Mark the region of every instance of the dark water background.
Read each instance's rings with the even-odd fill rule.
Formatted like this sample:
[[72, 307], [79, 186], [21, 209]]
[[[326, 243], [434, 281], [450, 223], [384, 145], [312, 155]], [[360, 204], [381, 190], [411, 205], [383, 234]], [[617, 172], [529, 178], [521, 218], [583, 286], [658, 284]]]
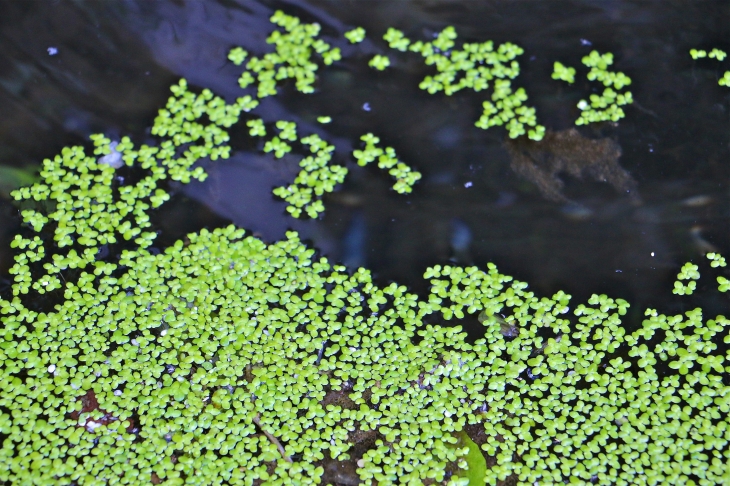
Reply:
[[[234, 154], [230, 160], [207, 165], [209, 180], [183, 188], [171, 187], [176, 195], [155, 215], [161, 247], [192, 231], [233, 221], [272, 242], [294, 227], [333, 260], [369, 267], [382, 284], [395, 279], [422, 293], [427, 289], [421, 277], [425, 266], [448, 263], [485, 265], [490, 261], [545, 296], [562, 289], [581, 299], [595, 292], [628, 299], [637, 311], [649, 305], [665, 312], [680, 312], [700, 305], [710, 314], [727, 312], [727, 297], [710, 290], [717, 286], [702, 262], [700, 288], [710, 289], [690, 298], [672, 296], [671, 285], [680, 267], [685, 261], [704, 262], [703, 254], [714, 249], [730, 255], [730, 89], [718, 86], [717, 80], [730, 66], [730, 61], [691, 60], [688, 49], [718, 47], [730, 52], [730, 3], [723, 1], [681, 2], [581, 1], [260, 1], [230, 0], [48, 1], [0, 1], [0, 165], [30, 170], [68, 144], [85, 144], [89, 134], [99, 132], [144, 142], [157, 110], [165, 104], [171, 84], [184, 76], [193, 86], [209, 88], [230, 101], [243, 94], [236, 81], [241, 70], [225, 60], [229, 48], [240, 45], [256, 56], [272, 49], [264, 41], [273, 28], [268, 19], [275, 8], [323, 26], [323, 39], [343, 49], [344, 61], [318, 71], [317, 93], [303, 96], [287, 84], [276, 98], [266, 98], [256, 112], [266, 120], [296, 120], [301, 134], [315, 131], [337, 146], [336, 160], [351, 169], [343, 188], [325, 199], [326, 213], [321, 221], [297, 221], [285, 215], [284, 203], [271, 196], [271, 188], [294, 180], [300, 155], [279, 161], [251, 149], [243, 126], [232, 130]], [[515, 85], [525, 87], [541, 123], [554, 132], [569, 129], [578, 115], [575, 105], [599, 87], [586, 81], [579, 60], [593, 49], [615, 53], [614, 67], [634, 79], [630, 88], [636, 101], [618, 125], [604, 124], [579, 129], [584, 138], [613, 140], [621, 148], [620, 166], [630, 174], [635, 185], [630, 195], [604, 182], [558, 174], [564, 184], [561, 200], [547, 200], [536, 183], [514, 174], [503, 129], [482, 130], [473, 126], [488, 94], [468, 92], [432, 96], [416, 87], [431, 70], [418, 55], [390, 50], [381, 38], [388, 26], [400, 28], [413, 40], [426, 40], [447, 25], [455, 25], [460, 41], [514, 42], [526, 49]], [[359, 169], [349, 154], [365, 132], [374, 132], [424, 177], [409, 197], [390, 191], [391, 179], [375, 168]], [[0, 203], [0, 269], [5, 276], [13, 260], [7, 244], [19, 225], [17, 211], [4, 196]], [[575, 86], [549, 79], [554, 60], [580, 69]], [[360, 46], [350, 46], [341, 34], [357, 25], [367, 28], [369, 38]], [[393, 66], [380, 74], [365, 63], [375, 52], [389, 55]], [[314, 121], [318, 115], [332, 115], [334, 123], [323, 126]], [[0, 180], [0, 189], [13, 181]]]

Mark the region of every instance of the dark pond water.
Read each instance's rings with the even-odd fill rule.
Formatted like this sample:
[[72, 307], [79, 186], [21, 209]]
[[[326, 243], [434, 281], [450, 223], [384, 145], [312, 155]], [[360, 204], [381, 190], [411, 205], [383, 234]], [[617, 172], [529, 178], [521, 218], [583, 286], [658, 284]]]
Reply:
[[[287, 119], [336, 143], [338, 160], [351, 170], [343, 187], [325, 200], [326, 215], [319, 221], [297, 221], [285, 216], [284, 203], [271, 196], [271, 188], [295, 178], [297, 156], [279, 161], [249, 149], [241, 126], [233, 132], [235, 155], [227, 161], [208, 165], [208, 181], [175, 190], [175, 196], [156, 216], [162, 246], [203, 226], [216, 227], [231, 220], [270, 241], [281, 237], [287, 228], [295, 228], [332, 259], [372, 269], [381, 282], [396, 280], [423, 292], [422, 269], [435, 263], [484, 264], [491, 261], [545, 295], [562, 289], [582, 299], [595, 292], [628, 299], [637, 310], [650, 305], [671, 313], [701, 305], [709, 313], [726, 312], [727, 301], [714, 291], [681, 300], [671, 294], [673, 280], [684, 261], [702, 261], [705, 252], [730, 250], [730, 90], [716, 84], [730, 62], [692, 61], [688, 49], [718, 47], [730, 52], [730, 3], [723, 1], [684, 2], [568, 1], [266, 1], [224, 0], [192, 1], [11, 1], [0, 2], [0, 165], [32, 171], [43, 159], [97, 131], [144, 141], [155, 114], [168, 98], [168, 87], [180, 77], [232, 100], [242, 93], [236, 82], [240, 69], [225, 61], [228, 50], [238, 44], [257, 56], [271, 49], [264, 40], [273, 28], [267, 19], [276, 8], [322, 25], [325, 40], [342, 48], [345, 60], [319, 71], [316, 94], [303, 95], [287, 85], [276, 98], [267, 98], [257, 112], [266, 120]], [[525, 87], [543, 125], [555, 133], [571, 128], [577, 116], [576, 102], [597, 89], [583, 78], [571, 86], [549, 79], [554, 60], [574, 66], [592, 49], [614, 52], [616, 68], [631, 76], [635, 104], [626, 109], [627, 117], [618, 123], [580, 128], [581, 138], [613, 141], [622, 155], [611, 162], [631, 176], [623, 186], [557, 173], [564, 185], [558, 194], [545, 194], [545, 181], [522, 177], [514, 171], [513, 149], [502, 129], [481, 130], [474, 126], [486, 94], [429, 95], [416, 86], [431, 70], [416, 54], [392, 52], [380, 38], [388, 26], [397, 27], [412, 39], [428, 39], [447, 25], [454, 25], [462, 40], [513, 42], [525, 48], [516, 85]], [[357, 168], [349, 154], [363, 133], [374, 132], [424, 177], [410, 197], [394, 194], [389, 178], [376, 169]], [[17, 211], [7, 200], [7, 187], [19, 173], [4, 171], [0, 183], [0, 262], [4, 274], [13, 260], [7, 244], [18, 225]], [[359, 24], [368, 30], [368, 40], [359, 47], [350, 47], [341, 34]], [[383, 73], [367, 68], [367, 61], [375, 52], [389, 55], [394, 65]], [[332, 115], [334, 124], [316, 125], [316, 115]]]

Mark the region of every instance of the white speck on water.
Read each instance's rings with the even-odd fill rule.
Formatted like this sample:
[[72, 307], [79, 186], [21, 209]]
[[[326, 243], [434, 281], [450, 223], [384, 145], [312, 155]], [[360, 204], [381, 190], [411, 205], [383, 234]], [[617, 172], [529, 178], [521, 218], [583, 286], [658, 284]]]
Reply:
[[48, 366], [48, 372], [50, 373], [54, 373], [56, 369], [56, 366], [52, 364], [53, 365]]
[[589, 40], [581, 38], [580, 41], [581, 45], [586, 46], [590, 46], [593, 44]]
[[465, 189], [466, 188], [470, 188], [473, 185], [471, 181], [469, 181], [464, 184]]
[[137, 346], [139, 345], [137, 340], [136, 339], [132, 339], [131, 342], [132, 345]]
[[86, 422], [86, 427], [88, 431], [92, 432], [97, 428], [101, 426], [102, 426], [102, 424], [94, 421], [92, 420], [90, 420]]
[[369, 103], [367, 102], [363, 104], [362, 108], [363, 110], [368, 112], [371, 111], [371, 108]]
[[162, 330], [161, 332], [161, 336], [165, 336], [167, 332], [167, 330]]
[[48, 47], [47, 50], [48, 54], [51, 56], [58, 54], [58, 49], [55, 47]]
[[98, 159], [98, 163], [101, 164], [108, 165], [116, 169], [121, 168], [124, 164], [121, 152], [117, 151], [116, 148], [119, 142], [113, 141], [109, 145], [111, 152], [103, 156]]
[[651, 252], [651, 256], [654, 257], [655, 255], [655, 253], [653, 252]]
[[122, 391], [120, 390], [114, 390], [114, 392], [113, 392], [115, 396], [120, 396], [122, 395]]

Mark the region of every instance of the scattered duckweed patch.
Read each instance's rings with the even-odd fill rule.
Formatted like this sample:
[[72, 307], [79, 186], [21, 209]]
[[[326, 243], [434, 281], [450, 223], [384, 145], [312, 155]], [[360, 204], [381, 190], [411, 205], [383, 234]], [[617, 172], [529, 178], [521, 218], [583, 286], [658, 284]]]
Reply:
[[357, 149], [353, 151], [353, 156], [356, 160], [357, 164], [364, 167], [371, 162], [377, 160], [379, 168], [388, 170], [388, 173], [397, 181], [392, 188], [400, 194], [412, 193], [412, 188], [415, 184], [423, 176], [418, 172], [413, 170], [407, 165], [398, 159], [394, 149], [390, 146], [383, 149], [378, 146], [380, 139], [371, 133], [362, 136], [361, 140], [366, 143], [364, 149]]
[[[316, 133], [300, 139], [301, 144], [309, 149], [310, 154], [302, 159], [299, 163], [301, 170], [292, 184], [275, 188], [272, 193], [290, 203], [286, 209], [289, 214], [296, 218], [301, 217], [304, 211], [310, 218], [317, 218], [324, 210], [324, 205], [321, 198], [324, 194], [334, 191], [335, 186], [343, 182], [348, 170], [344, 167], [330, 163], [335, 147], [322, 140]], [[272, 144], [269, 151], [274, 150], [277, 157], [291, 151], [291, 146], [279, 139], [279, 137], [290, 141], [296, 141], [296, 126], [293, 122], [279, 121], [275, 124], [281, 131], [279, 136], [266, 143], [263, 151], [267, 151], [267, 145]]]
[[365, 38], [366, 33], [365, 29], [361, 27], [356, 28], [351, 30], [345, 33], [344, 36], [350, 43], [355, 44], [362, 42]]
[[576, 125], [584, 125], [590, 123], [606, 121], [616, 122], [626, 116], [621, 106], [633, 103], [631, 91], [619, 92], [623, 88], [631, 84], [631, 79], [622, 72], [608, 70], [609, 65], [613, 64], [613, 53], [600, 54], [595, 50], [582, 59], [582, 63], [591, 69], [587, 75], [588, 80], [601, 82], [605, 88], [601, 95], [593, 94], [589, 97], [590, 102], [585, 100], [580, 100], [577, 106], [582, 113], [576, 121]]
[[511, 139], [527, 134], [530, 139], [538, 141], [544, 136], [545, 128], [537, 123], [535, 108], [522, 104], [528, 99], [523, 87], [513, 91], [510, 81], [518, 76], [520, 68], [515, 58], [525, 52], [518, 46], [508, 42], [495, 47], [492, 41], [480, 43], [463, 43], [461, 50], [455, 48], [455, 41], [458, 37], [454, 28], [450, 25], [440, 32], [432, 42], [411, 41], [400, 30], [389, 28], [384, 37], [392, 49], [420, 53], [427, 65], [434, 65], [439, 73], [433, 76], [426, 76], [418, 86], [432, 94], [443, 92], [448, 96], [468, 87], [477, 92], [488, 89], [491, 81], [495, 82], [491, 101], [484, 101], [484, 112], [475, 125], [484, 129], [496, 126], [505, 126]]
[[378, 54], [372, 57], [368, 63], [368, 67], [369, 66], [379, 71], [383, 71], [390, 66], [390, 59], [386, 56]]
[[690, 52], [691, 57], [695, 60], [708, 57], [711, 59], [715, 59], [719, 61], [723, 61], [728, 54], [724, 51], [717, 48], [713, 48], [709, 53], [702, 49], [691, 49]]
[[730, 71], [726, 71], [723, 75], [722, 78], [719, 79], [718, 84], [721, 86], [730, 87]]
[[[682, 295], [691, 295], [696, 289], [696, 281], [700, 278], [700, 274], [698, 270], [698, 266], [687, 261], [682, 267], [677, 276], [677, 279], [674, 284], [673, 294]], [[686, 280], [690, 280], [686, 285], [681, 281], [686, 281]], [[716, 264], [716, 261], [711, 262]]]
[[554, 64], [554, 68], [551, 78], [557, 80], [561, 80], [566, 82], [570, 84], [573, 84], [575, 80], [575, 76], [576, 72], [575, 68], [565, 66], [561, 63], [556, 61]]
[[324, 124], [328, 124], [332, 122], [332, 118], [329, 116], [318, 116], [317, 119], [318, 123]]
[[[319, 24], [303, 24], [298, 18], [286, 15], [281, 11], [276, 11], [270, 21], [284, 30], [274, 30], [266, 41], [275, 46], [275, 52], [265, 54], [261, 57], [252, 57], [245, 66], [246, 70], [240, 75], [239, 84], [242, 89], [256, 83], [257, 89], [257, 96], [261, 98], [276, 95], [278, 83], [288, 79], [294, 79], [297, 90], [303, 93], [310, 93], [314, 91], [313, 85], [318, 66], [312, 59], [315, 52], [327, 66], [341, 59], [340, 48], [334, 47], [318, 37], [321, 28]], [[240, 47], [236, 47], [229, 52], [229, 60], [237, 65], [242, 65], [248, 53]]]

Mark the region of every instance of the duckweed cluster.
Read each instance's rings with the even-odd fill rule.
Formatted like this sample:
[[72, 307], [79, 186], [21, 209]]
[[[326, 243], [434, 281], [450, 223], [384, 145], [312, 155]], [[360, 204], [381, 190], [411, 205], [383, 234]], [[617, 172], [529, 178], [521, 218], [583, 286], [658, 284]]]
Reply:
[[379, 71], [383, 71], [390, 66], [390, 59], [386, 56], [377, 54], [371, 58], [371, 59], [368, 63], [369, 66]]
[[389, 28], [383, 38], [391, 48], [404, 52], [409, 51], [421, 54], [426, 64], [435, 66], [438, 74], [424, 78], [418, 87], [432, 94], [443, 92], [448, 96], [467, 88], [477, 92], [488, 89], [493, 81], [493, 92], [491, 101], [485, 101], [483, 105], [484, 111], [475, 126], [485, 129], [495, 126], [505, 126], [511, 139], [527, 134], [531, 140], [541, 140], [546, 129], [537, 123], [535, 108], [523, 104], [528, 98], [523, 88], [513, 89], [511, 81], [519, 75], [520, 68], [516, 58], [524, 52], [522, 48], [509, 42], [495, 46], [491, 40], [481, 43], [463, 43], [461, 49], [455, 49], [455, 41], [458, 37], [455, 29], [451, 25], [440, 32], [432, 42], [412, 41], [397, 29]]
[[[272, 193], [289, 203], [286, 209], [291, 216], [298, 218], [305, 213], [311, 218], [317, 218], [324, 210], [324, 205], [321, 198], [326, 193], [332, 192], [337, 184], [342, 183], [348, 171], [345, 167], [334, 164], [330, 164], [335, 147], [314, 134], [298, 139], [296, 123], [291, 121], [279, 120], [274, 123], [276, 129], [280, 133], [265, 142], [262, 150], [266, 153], [273, 153], [275, 158], [281, 158], [292, 151], [292, 143], [298, 140], [301, 146], [310, 153], [299, 162], [301, 170], [292, 184], [275, 188]], [[252, 119], [247, 122], [251, 136], [265, 136], [267, 131], [263, 121], [259, 119]], [[326, 123], [329, 117], [321, 117], [320, 123]]]
[[602, 94], [593, 94], [589, 96], [590, 101], [580, 100], [577, 106], [582, 113], [576, 121], [576, 125], [584, 125], [590, 123], [606, 121], [616, 122], [626, 116], [621, 106], [633, 103], [631, 91], [619, 92], [623, 88], [631, 84], [631, 79], [622, 72], [608, 70], [609, 65], [613, 64], [613, 53], [600, 54], [595, 50], [582, 59], [582, 63], [590, 69], [587, 75], [588, 80], [601, 82], [605, 88]]
[[575, 68], [567, 67], [561, 63], [556, 61], [554, 64], [554, 69], [552, 75], [552, 79], [565, 81], [569, 84], [573, 84], [575, 81], [575, 76], [576, 72]]
[[354, 44], [361, 43], [365, 39], [366, 33], [365, 29], [361, 27], [356, 28], [351, 30], [345, 33], [344, 36], [350, 43]]
[[[265, 42], [275, 45], [275, 52], [265, 54], [261, 57], [252, 57], [245, 66], [246, 70], [240, 75], [239, 84], [242, 89], [256, 83], [257, 89], [257, 96], [261, 98], [277, 95], [277, 83], [289, 79], [294, 79], [297, 91], [304, 93], [314, 93], [313, 85], [318, 65], [311, 59], [314, 53], [318, 54], [325, 65], [330, 65], [342, 58], [340, 48], [334, 47], [318, 37], [321, 28], [319, 24], [303, 24], [297, 17], [289, 16], [278, 9], [269, 20], [284, 30], [274, 30]], [[242, 65], [249, 54], [241, 48], [237, 47], [230, 51], [228, 58], [236, 65]]]
[[[700, 274], [698, 270], [698, 266], [687, 261], [682, 267], [677, 276], [677, 279], [674, 283], [673, 293], [680, 295], [691, 295], [696, 289], [696, 281], [700, 278]], [[689, 281], [686, 285], [681, 281], [685, 281]]]
[[[705, 256], [710, 260], [710, 264], [712, 268], [722, 268], [727, 266], [725, 258], [720, 255], [716, 253], [709, 253]], [[727, 292], [730, 288], [730, 280], [722, 276], [718, 276], [717, 279], [718, 285], [718, 290], [721, 292]]]
[[[628, 302], [598, 294], [576, 307], [564, 291], [543, 298], [490, 263], [484, 268], [433, 265], [423, 274], [431, 286], [423, 298], [396, 283], [380, 287], [365, 268], [349, 269], [320, 258], [293, 233], [270, 245], [233, 226], [195, 233], [155, 253], [149, 215], [170, 197], [160, 185], [166, 178], [184, 183], [206, 177], [197, 160], [227, 158], [228, 129], [257, 102], [246, 96], [229, 105], [206, 89], [193, 95], [183, 79], [154, 123], [152, 133], [160, 143], [136, 148], [128, 137], [115, 142], [102, 135], [92, 136], [93, 156], [83, 147], [70, 147], [44, 162], [39, 182], [15, 192], [25, 226], [11, 244], [16, 251], [10, 300], [0, 299], [3, 332], [0, 336], [0, 481], [12, 484], [243, 484], [284, 485], [321, 483], [325, 460], [356, 460], [360, 480], [380, 484], [493, 484], [509, 478], [521, 485], [562, 483], [715, 485], [730, 482], [730, 363], [730, 318], [706, 319], [700, 308], [669, 316], [648, 308], [639, 328], [627, 328]], [[278, 121], [269, 129], [257, 117], [246, 122], [252, 137], [276, 133], [263, 148], [281, 158], [297, 144], [310, 148], [296, 189], [325, 187], [318, 172], [328, 163], [333, 147], [316, 135], [300, 137], [293, 121]], [[392, 148], [381, 149], [374, 134], [364, 135], [365, 148], [353, 154], [361, 166], [376, 160], [391, 171], [400, 165]], [[274, 17], [293, 38], [316, 30], [277, 12]], [[484, 327], [484, 336], [470, 343], [458, 322], [475, 315]], [[677, 276], [684, 293], [700, 278], [697, 266], [687, 262]], [[125, 179], [102, 158], [117, 153], [136, 176]], [[373, 435], [373, 446], [356, 458], [352, 446], [355, 435]], [[487, 438], [479, 450], [464, 429], [481, 425]], [[709, 253], [710, 268], [723, 273], [727, 262], [720, 254]], [[441, 52], [450, 51], [451, 33], [432, 43]], [[403, 37], [390, 33], [395, 48], [413, 48]], [[721, 292], [730, 289], [730, 281], [718, 275]], [[247, 54], [236, 51], [231, 61], [242, 63]], [[488, 469], [481, 452], [496, 464]]]
[[392, 188], [400, 194], [407, 194], [412, 192], [412, 188], [415, 184], [423, 176], [418, 172], [413, 170], [406, 164], [400, 161], [392, 147], [387, 147], [383, 149], [378, 146], [380, 139], [371, 133], [362, 136], [361, 139], [365, 144], [364, 149], [357, 149], [353, 151], [353, 156], [356, 160], [358, 165], [363, 167], [376, 160], [380, 169], [385, 169], [396, 181]]
[[[691, 49], [690, 54], [693, 60], [697, 60], [702, 58], [706, 58], [715, 59], [718, 61], [723, 61], [727, 57], [727, 53], [722, 50], [717, 48], [713, 48], [709, 53], [707, 51], [700, 49]], [[730, 71], [725, 71], [722, 77], [718, 81], [718, 85], [723, 86], [730, 87]]]

